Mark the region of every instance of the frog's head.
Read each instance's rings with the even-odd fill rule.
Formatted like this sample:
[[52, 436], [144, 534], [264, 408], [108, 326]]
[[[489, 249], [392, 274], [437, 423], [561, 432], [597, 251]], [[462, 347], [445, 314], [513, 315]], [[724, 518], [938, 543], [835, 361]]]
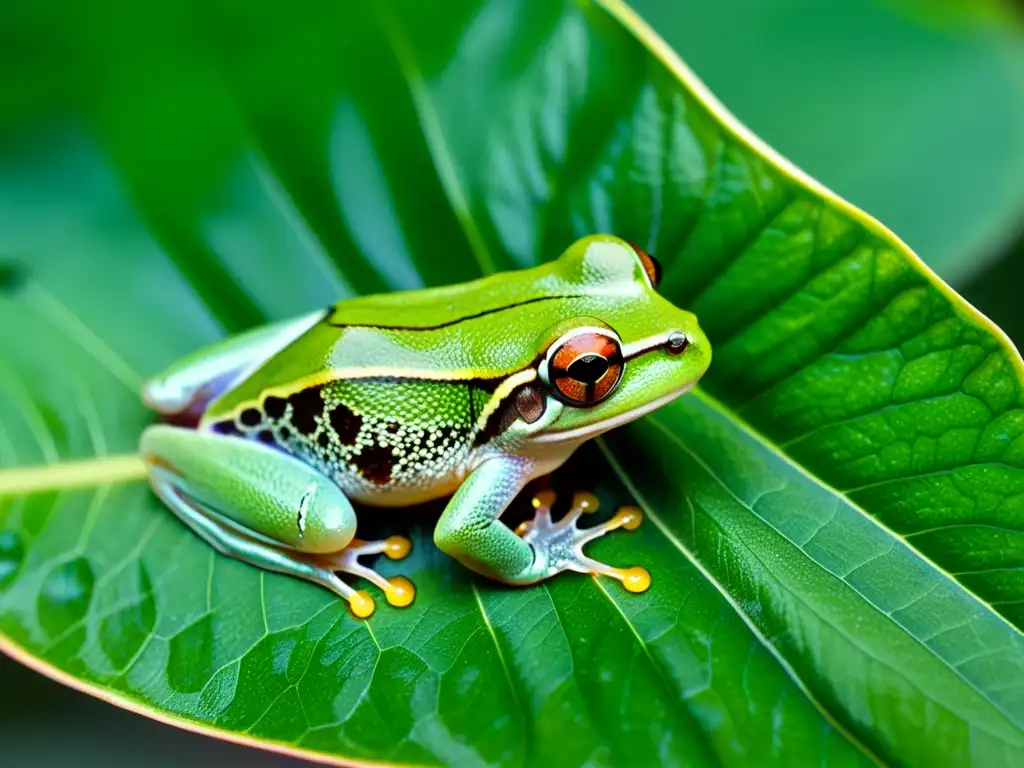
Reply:
[[711, 347], [694, 314], [676, 307], [657, 292], [660, 275], [659, 262], [634, 245], [613, 236], [597, 235], [578, 240], [550, 267], [573, 297], [570, 316], [547, 329], [539, 341], [542, 356], [537, 376], [548, 395], [562, 404], [557, 416], [532, 438], [533, 442], [581, 441], [632, 420], [667, 403], [686, 392], [703, 376], [711, 361]]

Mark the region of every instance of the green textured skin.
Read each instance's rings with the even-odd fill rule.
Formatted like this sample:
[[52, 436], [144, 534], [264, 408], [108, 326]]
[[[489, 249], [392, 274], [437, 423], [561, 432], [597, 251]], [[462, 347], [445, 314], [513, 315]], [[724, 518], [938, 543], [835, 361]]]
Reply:
[[[356, 518], [349, 502], [340, 489], [308, 465], [272, 448], [250, 441], [156, 424], [145, 431], [139, 448], [144, 455], [157, 455], [178, 475], [187, 479], [187, 491], [192, 500], [228, 518], [249, 531], [255, 531], [296, 550], [312, 552], [335, 552], [345, 547], [355, 534]], [[303, 520], [297, 522], [297, 512], [304, 509]]]
[[452, 555], [477, 572], [507, 581], [518, 579], [525, 583], [537, 581], [540, 575], [531, 571], [531, 566], [535, 559], [530, 547], [491, 514], [493, 509], [504, 509], [520, 492], [530, 469], [522, 460], [505, 459], [486, 462], [463, 483], [435, 528], [434, 541], [439, 548]]

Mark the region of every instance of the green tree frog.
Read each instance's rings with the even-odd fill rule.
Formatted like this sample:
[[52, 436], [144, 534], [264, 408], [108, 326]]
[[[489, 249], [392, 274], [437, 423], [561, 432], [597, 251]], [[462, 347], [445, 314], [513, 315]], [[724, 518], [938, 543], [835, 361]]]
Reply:
[[398, 559], [410, 552], [409, 540], [399, 536], [372, 542], [355, 539], [357, 520], [351, 502], [394, 508], [452, 495], [434, 531], [435, 545], [473, 570], [514, 586], [531, 584], [568, 570], [614, 577], [635, 593], [647, 589], [651, 578], [643, 567], [615, 568], [585, 556], [583, 545], [617, 528], [634, 529], [642, 520], [640, 509], [626, 507], [603, 524], [579, 529], [577, 519], [598, 507], [593, 494], [576, 493], [571, 511], [555, 523], [550, 516], [554, 493], [541, 490], [533, 500], [535, 517], [513, 532], [499, 518], [528, 482], [554, 471], [584, 441], [660, 407], [689, 390], [708, 368], [712, 351], [693, 314], [678, 308], [657, 293], [660, 268], [653, 257], [619, 238], [599, 234], [581, 239], [555, 260], [533, 268], [490, 276], [460, 285], [347, 299], [324, 311], [243, 333], [187, 357], [144, 385], [143, 400], [172, 419], [146, 428], [140, 442], [153, 490], [183, 522], [218, 551], [251, 564], [316, 582], [347, 600], [354, 615], [365, 618], [375, 611], [372, 595], [342, 582], [339, 572], [361, 577], [380, 588], [391, 605], [409, 605], [415, 588], [405, 577], [386, 579], [357, 559], [376, 552]]

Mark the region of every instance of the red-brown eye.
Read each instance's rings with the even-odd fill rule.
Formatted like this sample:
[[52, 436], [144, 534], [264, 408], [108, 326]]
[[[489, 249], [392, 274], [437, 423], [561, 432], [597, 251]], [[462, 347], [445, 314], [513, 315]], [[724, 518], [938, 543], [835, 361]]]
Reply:
[[659, 261], [652, 256], [648, 254], [633, 243], [629, 243], [639, 257], [652, 286], [657, 289], [661, 279], [662, 269]]
[[594, 405], [610, 394], [622, 378], [624, 364], [619, 340], [613, 335], [596, 329], [586, 328], [563, 336], [548, 350], [548, 376], [556, 396], [571, 405]]

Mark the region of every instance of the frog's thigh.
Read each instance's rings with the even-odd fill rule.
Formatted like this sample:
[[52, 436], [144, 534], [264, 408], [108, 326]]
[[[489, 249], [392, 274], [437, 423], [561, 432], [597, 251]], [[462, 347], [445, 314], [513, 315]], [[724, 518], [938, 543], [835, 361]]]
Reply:
[[330, 569], [297, 558], [295, 553], [288, 550], [276, 548], [244, 535], [218, 521], [206, 511], [202, 511], [162, 478], [158, 471], [153, 473], [153, 487], [164, 502], [190, 529], [218, 552], [262, 569], [274, 571], [319, 584], [348, 601], [353, 611], [358, 617], [365, 618], [374, 612], [374, 601], [365, 591], [358, 591], [344, 582]]
[[181, 516], [183, 502], [190, 516], [202, 515], [250, 541], [242, 553], [231, 553], [244, 559], [254, 546], [287, 548], [307, 553], [337, 552], [349, 544], [355, 532], [356, 518], [350, 502], [336, 485], [312, 467], [278, 450], [260, 443], [239, 438], [157, 424], [148, 428], [143, 434], [140, 447], [156, 492]]
[[530, 479], [533, 468], [532, 462], [516, 457], [501, 457], [486, 460], [464, 481], [446, 507], [434, 532], [434, 540], [439, 548], [473, 570], [493, 578], [513, 582], [517, 576], [528, 572], [534, 560], [533, 548], [498, 519]]
[[143, 399], [150, 407], [163, 413], [176, 414], [186, 410], [198, 400], [207, 402], [229, 388], [234, 382], [284, 348], [323, 317], [322, 310], [301, 317], [263, 326], [218, 342], [180, 360], [162, 373], [146, 382], [143, 387]]

